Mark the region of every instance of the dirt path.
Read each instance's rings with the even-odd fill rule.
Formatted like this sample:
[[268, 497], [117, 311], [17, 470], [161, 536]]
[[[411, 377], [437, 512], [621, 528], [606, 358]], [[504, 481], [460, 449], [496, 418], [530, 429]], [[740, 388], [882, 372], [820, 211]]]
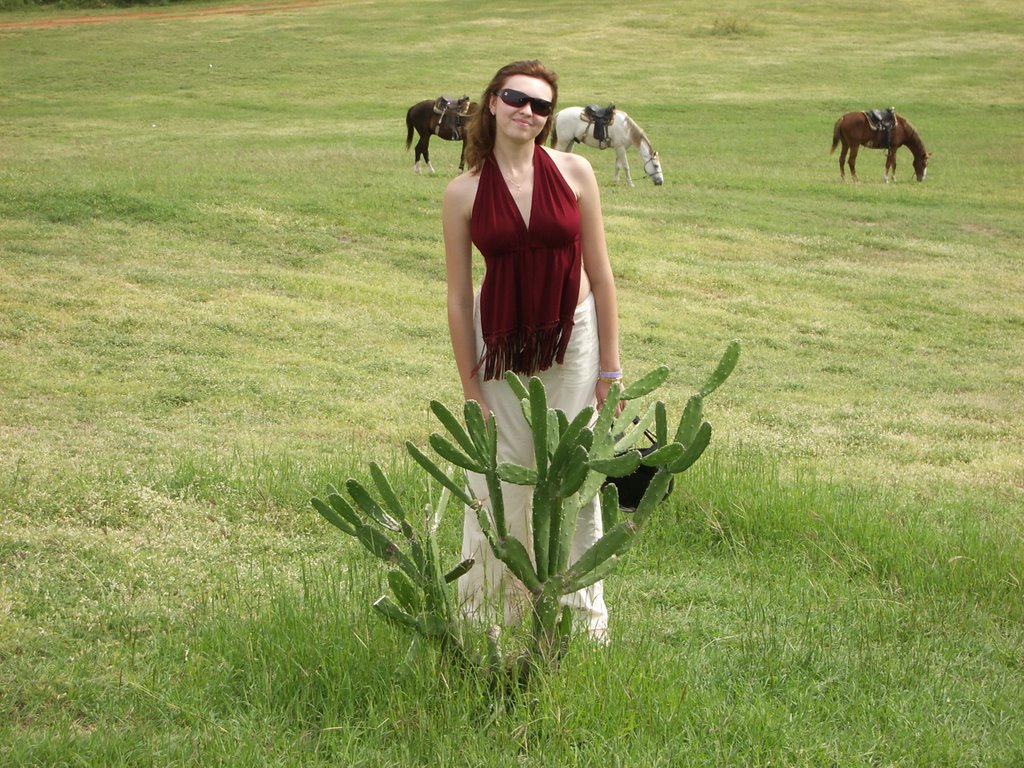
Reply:
[[264, 4], [251, 4], [198, 8], [190, 10], [177, 9], [172, 11], [164, 10], [120, 12], [114, 11], [107, 15], [76, 16], [43, 18], [13, 21], [0, 21], [0, 31], [9, 30], [42, 29], [84, 25], [102, 24], [136, 20], [163, 21], [226, 15], [246, 15], [296, 10], [327, 5], [331, 0], [294, 0], [290, 2], [280, 2]]

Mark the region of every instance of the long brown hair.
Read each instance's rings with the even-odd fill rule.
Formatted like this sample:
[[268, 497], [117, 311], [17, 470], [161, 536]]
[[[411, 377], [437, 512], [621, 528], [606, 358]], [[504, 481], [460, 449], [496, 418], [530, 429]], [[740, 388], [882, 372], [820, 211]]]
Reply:
[[548, 83], [552, 90], [552, 112], [541, 131], [535, 139], [535, 143], [543, 145], [550, 132], [557, 104], [558, 86], [558, 76], [554, 71], [547, 68], [539, 60], [525, 60], [511, 63], [499, 69], [483, 93], [480, 103], [480, 107], [472, 119], [467, 129], [465, 160], [469, 168], [474, 171], [479, 171], [485, 159], [494, 149], [496, 130], [496, 119], [488, 107], [491, 96], [497, 93], [504, 85], [508, 78], [514, 75], [523, 75], [540, 79]]

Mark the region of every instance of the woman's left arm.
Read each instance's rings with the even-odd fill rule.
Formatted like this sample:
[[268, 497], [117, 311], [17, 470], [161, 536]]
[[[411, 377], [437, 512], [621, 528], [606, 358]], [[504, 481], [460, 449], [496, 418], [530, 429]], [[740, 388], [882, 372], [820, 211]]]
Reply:
[[[585, 158], [574, 156], [582, 162], [576, 163], [577, 171], [575, 175], [578, 185], [583, 267], [589, 279], [596, 306], [600, 344], [600, 372], [613, 372], [622, 370], [619, 352], [617, 297], [614, 279], [607, 250], [601, 205], [599, 186], [591, 165]], [[610, 382], [598, 380], [596, 394], [599, 406], [603, 403], [610, 387]]]

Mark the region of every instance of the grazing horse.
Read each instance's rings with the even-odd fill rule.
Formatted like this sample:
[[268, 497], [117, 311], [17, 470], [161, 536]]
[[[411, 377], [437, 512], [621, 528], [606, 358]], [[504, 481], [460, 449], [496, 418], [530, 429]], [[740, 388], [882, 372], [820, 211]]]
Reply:
[[459, 170], [464, 169], [465, 137], [465, 125], [479, 106], [466, 95], [457, 100], [447, 96], [441, 96], [436, 99], [418, 102], [407, 111], [406, 122], [407, 128], [406, 149], [408, 150], [412, 142], [414, 128], [420, 136], [415, 148], [414, 173], [420, 173], [420, 162], [421, 156], [432, 175], [435, 171], [430, 162], [428, 150], [430, 137], [436, 134], [440, 139], [463, 142]]
[[931, 155], [926, 149], [920, 136], [907, 119], [893, 112], [894, 123], [887, 148], [885, 130], [874, 127], [865, 112], [848, 112], [838, 119], [834, 125], [831, 155], [841, 141], [842, 149], [839, 161], [841, 176], [845, 181], [844, 164], [849, 153], [849, 168], [852, 178], [856, 181], [855, 163], [860, 146], [865, 146], [872, 149], [881, 148], [888, 150], [883, 178], [888, 184], [890, 168], [892, 172], [892, 180], [895, 181], [896, 163], [896, 152], [899, 147], [905, 146], [912, 152], [914, 169], [917, 181], [923, 181], [926, 175], [928, 160]]
[[621, 170], [625, 170], [627, 182], [634, 187], [626, 155], [627, 148], [633, 146], [637, 148], [644, 162], [644, 173], [657, 186], [663, 185], [664, 178], [659, 156], [640, 126], [622, 110], [616, 110], [608, 131], [607, 139], [603, 141], [594, 138], [594, 122], [585, 118], [585, 110], [581, 107], [568, 107], [559, 111], [555, 117], [549, 146], [571, 153], [574, 143], [581, 143], [602, 149], [614, 146], [616, 154], [614, 182], [618, 183]]

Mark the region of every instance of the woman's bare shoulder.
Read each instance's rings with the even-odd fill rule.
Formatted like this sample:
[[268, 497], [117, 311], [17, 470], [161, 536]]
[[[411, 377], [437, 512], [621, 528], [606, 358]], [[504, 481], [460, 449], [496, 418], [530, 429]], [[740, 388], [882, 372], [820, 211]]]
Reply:
[[467, 171], [452, 179], [448, 184], [445, 191], [446, 198], [462, 199], [467, 196], [471, 199], [474, 197], [479, 184], [479, 174], [472, 171]]
[[580, 155], [548, 148], [542, 147], [553, 160], [563, 176], [579, 195], [580, 191], [588, 187], [595, 179], [593, 168], [588, 159]]
[[479, 174], [467, 171], [452, 179], [446, 187], [443, 200], [444, 208], [450, 213], [460, 212], [466, 218], [470, 217], [479, 183]]

